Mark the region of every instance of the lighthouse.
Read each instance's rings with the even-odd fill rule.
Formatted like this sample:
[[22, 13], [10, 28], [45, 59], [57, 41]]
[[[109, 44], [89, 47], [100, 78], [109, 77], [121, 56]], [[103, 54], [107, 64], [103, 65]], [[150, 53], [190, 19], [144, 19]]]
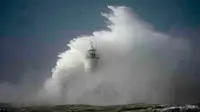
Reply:
[[84, 59], [84, 63], [85, 71], [88, 72], [94, 72], [96, 70], [99, 58], [97, 55], [97, 51], [95, 47], [94, 48], [94, 44], [91, 40], [90, 45], [89, 51], [88, 49], [86, 55]]

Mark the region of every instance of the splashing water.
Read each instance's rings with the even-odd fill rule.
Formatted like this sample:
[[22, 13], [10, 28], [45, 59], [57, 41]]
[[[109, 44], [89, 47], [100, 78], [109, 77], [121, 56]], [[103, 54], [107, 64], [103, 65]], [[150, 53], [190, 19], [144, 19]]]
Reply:
[[[141, 20], [135, 15], [132, 12], [128, 7], [120, 6], [119, 7], [107, 6], [112, 11], [109, 13], [102, 13], [103, 16], [109, 20], [108, 30], [96, 31], [90, 36], [81, 36], [70, 41], [68, 45], [70, 49], [60, 54], [56, 66], [53, 70], [52, 77], [47, 80], [44, 85], [44, 91], [39, 94], [43, 94], [42, 98], [47, 100], [52, 103], [78, 104], [109, 105], [112, 104], [123, 104], [139, 102], [152, 103], [167, 103], [172, 102], [175, 89], [171, 78], [181, 71], [182, 65], [188, 61], [190, 52], [190, 46], [188, 41], [182, 38], [175, 38], [165, 34], [154, 31], [153, 27], [147, 23]], [[89, 40], [93, 40], [97, 44], [97, 48], [100, 59], [99, 58], [98, 70], [94, 73], [90, 73], [85, 72], [84, 67], [83, 60], [86, 52], [89, 47]]]

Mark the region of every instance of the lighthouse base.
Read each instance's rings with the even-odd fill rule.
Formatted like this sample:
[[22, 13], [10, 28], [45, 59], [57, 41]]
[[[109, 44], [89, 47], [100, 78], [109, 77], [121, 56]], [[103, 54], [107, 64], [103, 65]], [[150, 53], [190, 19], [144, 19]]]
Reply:
[[86, 72], [92, 72], [96, 70], [98, 62], [98, 59], [94, 58], [85, 58], [84, 63], [84, 67]]

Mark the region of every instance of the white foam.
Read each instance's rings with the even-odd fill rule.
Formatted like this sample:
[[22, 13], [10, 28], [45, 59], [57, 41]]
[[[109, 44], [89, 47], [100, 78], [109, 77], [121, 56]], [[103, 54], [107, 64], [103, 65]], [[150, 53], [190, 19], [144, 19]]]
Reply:
[[[73, 39], [68, 45], [71, 48], [60, 54], [52, 74], [52, 77], [47, 80], [44, 86], [45, 92], [41, 93], [51, 102], [57, 102], [65, 103], [100, 104], [106, 105], [110, 104], [122, 104], [138, 102], [153, 103], [162, 103], [169, 102], [173, 96], [173, 89], [171, 89], [172, 85], [169, 79], [175, 74], [175, 70], [178, 68], [180, 60], [184, 61], [188, 59], [190, 49], [188, 41], [181, 38], [173, 38], [169, 35], [154, 31], [152, 26], [141, 20], [127, 7], [121, 6], [118, 7], [108, 6], [112, 13], [102, 13], [102, 15], [108, 19], [110, 24], [107, 26], [110, 30], [95, 31], [91, 36], [81, 36]], [[96, 72], [88, 76], [83, 67], [83, 61], [84, 55], [89, 46], [88, 42], [91, 38], [97, 45], [100, 58], [98, 72]]]

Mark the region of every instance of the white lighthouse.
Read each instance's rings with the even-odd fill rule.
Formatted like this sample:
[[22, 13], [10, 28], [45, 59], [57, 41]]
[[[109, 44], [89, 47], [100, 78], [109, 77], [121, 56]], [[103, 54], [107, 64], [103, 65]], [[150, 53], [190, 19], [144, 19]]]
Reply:
[[90, 72], [92, 72], [96, 70], [99, 58], [96, 53], [97, 49], [96, 51], [96, 47], [95, 49], [92, 41], [91, 41], [90, 45], [90, 49], [88, 50], [87, 51], [84, 61], [84, 63], [85, 71]]

